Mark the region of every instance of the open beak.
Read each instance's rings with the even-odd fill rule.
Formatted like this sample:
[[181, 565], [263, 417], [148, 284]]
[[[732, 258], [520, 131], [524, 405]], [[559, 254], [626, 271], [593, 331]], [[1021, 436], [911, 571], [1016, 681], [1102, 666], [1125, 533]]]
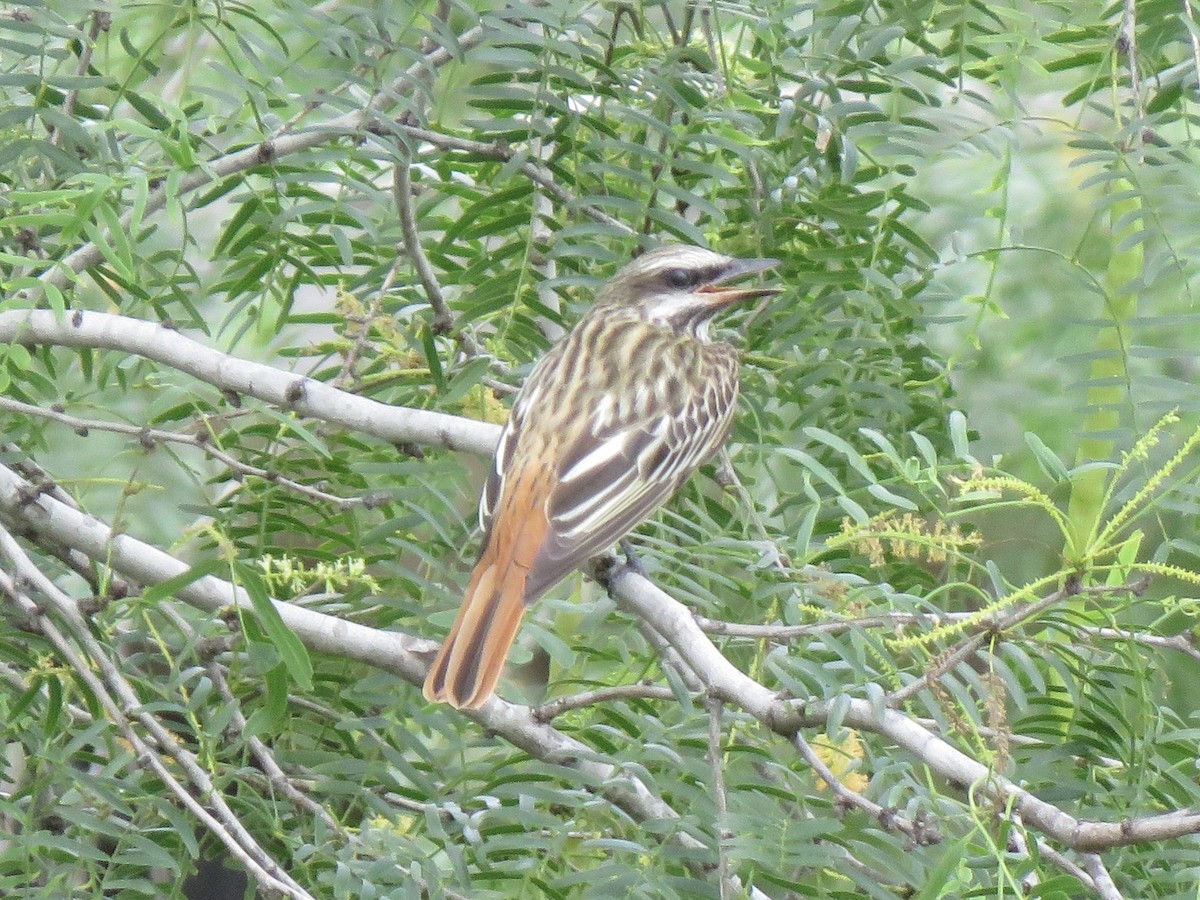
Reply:
[[773, 295], [781, 293], [781, 288], [766, 286], [740, 288], [723, 286], [726, 282], [769, 270], [780, 264], [776, 259], [764, 258], [762, 259], [736, 259], [718, 276], [711, 281], [696, 289], [696, 293], [701, 293], [711, 297], [715, 305], [726, 306], [736, 302]]

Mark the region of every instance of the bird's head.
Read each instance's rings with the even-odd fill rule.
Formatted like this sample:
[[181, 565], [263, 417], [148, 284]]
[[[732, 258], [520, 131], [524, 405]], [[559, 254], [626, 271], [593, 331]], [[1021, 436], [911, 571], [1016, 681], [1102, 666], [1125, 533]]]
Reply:
[[596, 306], [634, 309], [645, 319], [705, 337], [708, 323], [714, 315], [736, 302], [780, 293], [780, 289], [773, 287], [730, 287], [726, 282], [773, 268], [779, 262], [773, 259], [737, 259], [694, 246], [671, 245], [648, 252], [628, 264], [603, 286], [596, 300]]

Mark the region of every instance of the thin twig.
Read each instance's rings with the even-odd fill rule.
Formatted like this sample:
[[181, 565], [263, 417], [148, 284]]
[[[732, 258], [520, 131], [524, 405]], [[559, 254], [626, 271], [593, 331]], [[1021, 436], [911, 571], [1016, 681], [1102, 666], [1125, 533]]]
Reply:
[[[4, 454], [13, 456], [14, 460], [4, 463], [38, 488], [38, 492], [47, 494], [59, 502], [78, 510], [79, 506], [73, 497], [57, 483], [52, 475], [26, 454], [24, 449], [12, 443], [5, 443], [0, 449]], [[9, 402], [6, 397], [0, 396], [0, 403]], [[42, 410], [41, 408], [31, 406], [30, 409]], [[0, 404], [0, 409], [7, 408]]]
[[[78, 503], [55, 480], [48, 472], [29, 457], [23, 449], [14, 444], [7, 443], [0, 446], [0, 453], [14, 458], [6, 464], [33, 485], [39, 493], [43, 493], [78, 511]], [[93, 591], [99, 593], [102, 586], [95, 564], [84, 554], [68, 546], [60, 544], [52, 544], [42, 549], [62, 562], [85, 581]], [[108, 582], [107, 591], [108, 596], [127, 596], [131, 587], [118, 578]]]
[[903, 833], [916, 844], [923, 845], [941, 842], [942, 837], [936, 828], [926, 822], [915, 822], [900, 815], [894, 810], [885, 808], [847, 787], [832, 771], [820, 757], [799, 731], [792, 734], [792, 741], [803, 759], [826, 784], [837, 800], [843, 807], [860, 809], [878, 821], [885, 830]]
[[1102, 900], [1124, 900], [1124, 896], [1120, 892], [1113, 881], [1101, 857], [1093, 852], [1084, 855], [1083, 860], [1084, 868], [1092, 880], [1094, 889]]
[[241, 735], [273, 789], [279, 792], [299, 808], [322, 820], [328, 830], [344, 841], [349, 836], [339, 822], [322, 806], [299, 790], [278, 764], [270, 750], [260, 738], [247, 733], [247, 721], [241, 710], [241, 706], [229, 686], [222, 667], [214, 662], [210, 662], [207, 671], [231, 714], [230, 726]]
[[[454, 327], [454, 319], [433, 269], [423, 251], [417, 226], [409, 170], [409, 160], [406, 152], [393, 167], [393, 195], [401, 222], [404, 239], [403, 244], [408, 257], [422, 283], [426, 297], [435, 314], [430, 327], [435, 334], [449, 334]], [[464, 335], [464, 343], [469, 343], [474, 352], [479, 352], [469, 335]]]
[[715, 82], [715, 92], [717, 96], [724, 97], [727, 93], [727, 86], [724, 74], [725, 62], [724, 55], [717, 42], [713, 27], [711, 8], [706, 4], [701, 10], [701, 27], [712, 62]]
[[1094, 635], [1099, 638], [1129, 641], [1146, 646], [1177, 651], [1189, 656], [1196, 661], [1200, 661], [1200, 652], [1190, 632], [1167, 636], [1148, 634], [1141, 634], [1118, 629], [1088, 626], [1079, 628], [1082, 633]]
[[722, 751], [722, 733], [723, 703], [717, 696], [709, 694], [705, 699], [708, 715], [708, 754], [712, 780], [712, 790], [716, 814], [715, 830], [718, 859], [718, 881], [721, 900], [732, 900], [730, 877], [731, 873], [727, 844], [735, 837], [728, 827], [728, 801], [724, 776], [724, 755]]
[[646, 683], [612, 686], [560, 697], [532, 708], [531, 712], [535, 720], [542, 722], [549, 722], [565, 713], [593, 705], [631, 699], [673, 700], [676, 696], [668, 686]]
[[974, 617], [975, 612], [930, 613], [903, 613], [897, 612], [870, 616], [800, 625], [764, 624], [752, 624], [713, 619], [697, 615], [696, 620], [701, 629], [710, 634], [784, 642], [798, 638], [839, 634], [849, 630], [869, 630], [881, 628], [895, 629], [907, 626], [917, 626], [925, 630], [936, 628], [948, 623]]
[[[112, 22], [112, 13], [105, 11], [92, 12], [91, 21], [86, 40], [82, 42], [81, 50], [75, 73], [77, 78], [86, 78], [97, 40], [100, 34], [109, 30]], [[78, 101], [79, 88], [72, 88], [66, 93], [62, 111], [63, 115], [68, 118], [73, 118]], [[60, 146], [62, 141], [62, 132], [57, 128], [51, 138], [52, 145]]]
[[1095, 889], [1095, 882], [1087, 872], [1061, 852], [1049, 845], [1046, 841], [1039, 839], [1037, 845], [1039, 856], [1073, 877], [1077, 878], [1084, 886], [1090, 889]]
[[345, 354], [338, 374], [333, 381], [333, 385], [346, 389], [352, 386], [357, 387], [360, 382], [355, 368], [364, 348], [370, 337], [373, 324], [378, 316], [384, 300], [396, 280], [401, 264], [402, 257], [397, 253], [382, 283], [374, 293], [369, 305], [359, 321], [348, 320], [359, 326], [358, 331]]
[[[702, 691], [702, 681], [665, 637], [656, 630], [652, 624], [639, 617], [635, 619], [635, 624], [642, 636], [654, 650], [665, 673], [674, 674], [692, 694]], [[634, 552], [631, 542], [627, 538], [620, 543], [626, 556], [626, 561], [623, 565], [614, 554], [594, 559], [592, 573], [595, 580], [611, 594], [610, 581], [626, 570], [637, 571], [642, 568]]]
[[985, 643], [995, 638], [995, 633], [990, 630], [985, 630], [972, 635], [958, 649], [942, 658], [921, 677], [892, 692], [887, 695], [887, 704], [894, 708], [898, 708], [914, 695], [930, 687], [960, 663], [972, 657]]
[[1125, 56], [1130, 77], [1130, 85], [1134, 106], [1134, 152], [1139, 163], [1144, 161], [1144, 150], [1142, 136], [1145, 114], [1142, 92], [1141, 77], [1137, 54], [1137, 21], [1136, 0], [1124, 0], [1124, 10], [1120, 34], [1121, 48]]
[[982, 630], [969, 638], [957, 649], [922, 677], [889, 694], [887, 699], [888, 705], [897, 708], [913, 696], [928, 687], [957, 665], [977, 652], [984, 643], [1010, 631], [1049, 608], [1058, 604], [1066, 597], [1084, 594], [1104, 594], [1142, 589], [1137, 583], [1117, 586], [1088, 586], [1056, 591], [1041, 600], [1014, 609], [998, 619], [994, 618], [981, 623]]
[[[449, 0], [438, 0], [435, 10], [430, 16], [431, 26], [441, 25], [445, 26], [449, 21], [451, 10]], [[426, 35], [421, 38], [420, 49], [421, 53], [427, 55], [440, 46], [430, 35]]]
[[733, 487], [736, 494], [760, 539], [772, 551], [772, 565], [784, 574], [792, 574], [790, 560], [769, 533], [759, 515], [750, 492], [745, 487], [732, 463], [727, 447], [723, 446], [719, 452], [719, 463], [717, 479], [720, 484]]
[[[671, 39], [672, 45], [677, 47], [681, 45], [683, 41], [678, 28], [674, 20], [674, 17], [668, 4], [662, 4], [660, 11], [671, 35]], [[688, 8], [690, 12], [690, 3]]]
[[229, 467], [232, 471], [244, 476], [254, 476], [320, 502], [332, 504], [342, 509], [364, 505], [368, 501], [363, 498], [343, 498], [281, 476], [276, 472], [249, 465], [213, 445], [211, 435], [202, 431], [203, 437], [141, 426], [79, 418], [55, 409], [47, 409], [0, 396], [0, 410], [46, 419], [71, 428], [77, 435], [84, 436], [92, 430], [135, 436], [146, 447], [161, 442], [180, 444], [193, 447]]
[[[1013, 827], [1008, 832], [1008, 841], [1007, 852], [1022, 859], [1027, 859], [1030, 855], [1027, 833], [1018, 813], [1010, 817]], [[1019, 880], [1021, 896], [1030, 896], [1041, 882], [1041, 874], [1037, 868], [1031, 867]]]
[[[553, 202], [543, 187], [535, 182], [533, 187], [532, 212], [530, 235], [531, 254], [533, 258], [533, 267], [540, 277], [536, 287], [539, 303], [544, 307], [557, 313], [560, 309], [559, 297], [550, 285], [557, 276], [557, 264], [554, 258], [543, 253], [542, 248], [549, 246], [553, 236], [551, 222], [554, 211]], [[538, 316], [537, 325], [542, 334], [551, 342], [556, 342], [564, 335], [564, 329], [558, 322], [544, 316]], [[552, 147], [539, 132], [531, 142], [531, 155], [543, 164], [553, 156]]]

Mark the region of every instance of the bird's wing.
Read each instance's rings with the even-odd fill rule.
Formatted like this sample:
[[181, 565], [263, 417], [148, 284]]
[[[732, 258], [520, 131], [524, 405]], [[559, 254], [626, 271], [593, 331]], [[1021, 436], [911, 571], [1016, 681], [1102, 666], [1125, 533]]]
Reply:
[[593, 416], [592, 425], [557, 453], [557, 476], [547, 499], [548, 527], [525, 588], [528, 603], [591, 557], [610, 546], [645, 519], [723, 444], [735, 406], [731, 396], [723, 403], [708, 390], [673, 410], [659, 409], [659, 416], [597, 427], [599, 417]]

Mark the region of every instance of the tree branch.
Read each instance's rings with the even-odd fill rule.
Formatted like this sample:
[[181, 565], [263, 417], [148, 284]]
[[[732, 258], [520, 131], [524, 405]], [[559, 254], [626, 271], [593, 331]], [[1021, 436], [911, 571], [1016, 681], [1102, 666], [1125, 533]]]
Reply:
[[[1079, 820], [999, 775], [893, 708], [880, 708], [866, 700], [854, 698], [837, 704], [844, 725], [884, 736], [963, 789], [980, 786], [1002, 806], [1010, 805], [1015, 813], [1047, 835], [1078, 851], [1091, 851], [1200, 833], [1200, 813], [1176, 812], [1114, 822]], [[735, 667], [704, 634], [687, 608], [647, 580], [625, 569], [612, 576], [610, 586], [619, 605], [629, 614], [648, 620], [670, 643], [714, 695], [745, 710], [774, 732], [791, 739], [799, 728], [824, 725], [833, 709], [832, 702], [788, 702]]]
[[395, 443], [412, 443], [489, 456], [500, 433], [499, 426], [423, 410], [395, 407], [341, 391], [320, 381], [281, 371], [275, 367], [234, 357], [157, 324], [106, 313], [75, 311], [62, 320], [49, 310], [14, 310], [0, 313], [0, 343], [43, 344], [122, 351], [144, 357], [186, 373], [217, 388], [249, 396], [305, 416], [311, 416]]

